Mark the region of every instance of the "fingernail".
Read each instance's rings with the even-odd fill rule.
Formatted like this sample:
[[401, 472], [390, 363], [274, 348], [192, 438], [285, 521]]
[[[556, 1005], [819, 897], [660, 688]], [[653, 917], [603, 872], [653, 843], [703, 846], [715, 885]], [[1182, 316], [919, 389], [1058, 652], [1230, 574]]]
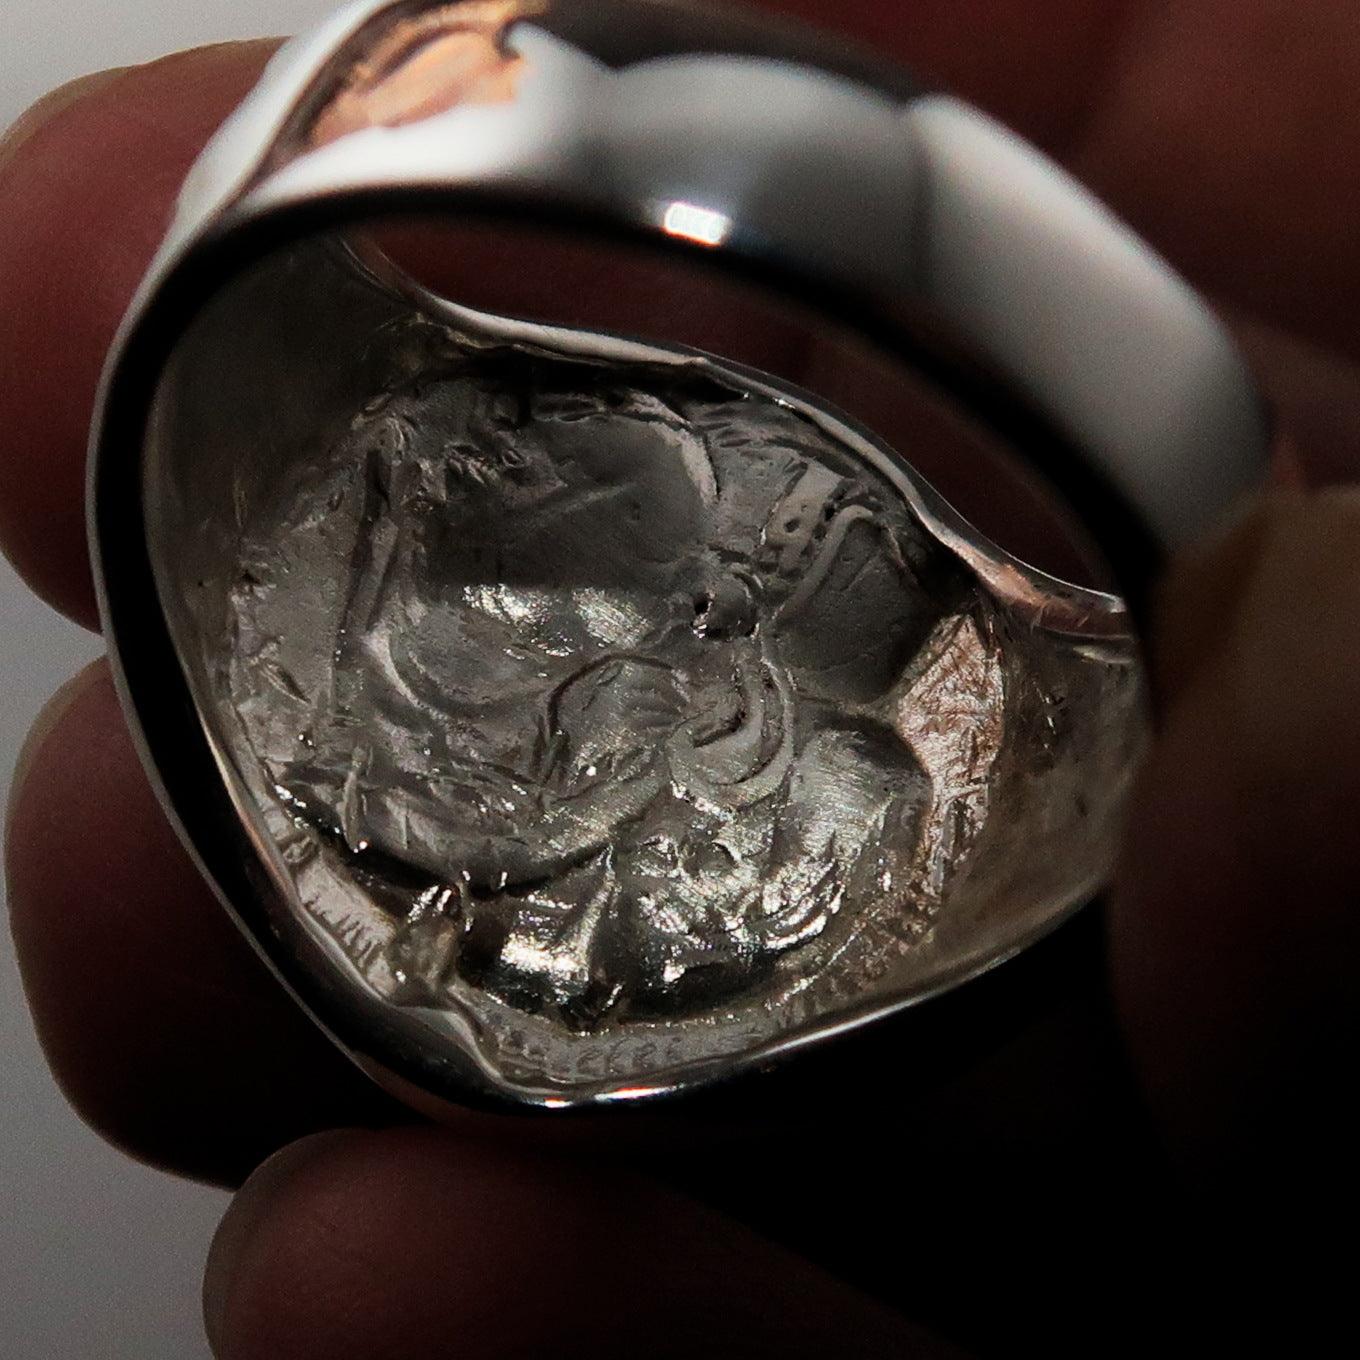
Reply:
[[4, 172], [26, 142], [66, 110], [117, 80], [130, 68], [125, 66], [89, 74], [71, 81], [46, 94], [28, 109], [10, 128], [0, 135], [0, 173]]
[[234, 1282], [259, 1227], [273, 1214], [284, 1187], [334, 1143], [346, 1141], [354, 1135], [351, 1130], [333, 1130], [301, 1139], [280, 1150], [263, 1162], [236, 1193], [214, 1236], [205, 1265], [202, 1302], [204, 1326], [212, 1353], [221, 1360], [230, 1356], [228, 1318]]
[[5, 816], [5, 836], [7, 841], [15, 809], [20, 801], [21, 792], [47, 740], [79, 698], [91, 687], [106, 676], [106, 664], [102, 658], [87, 666], [62, 685], [46, 703], [33, 723], [21, 747], [11, 776]]

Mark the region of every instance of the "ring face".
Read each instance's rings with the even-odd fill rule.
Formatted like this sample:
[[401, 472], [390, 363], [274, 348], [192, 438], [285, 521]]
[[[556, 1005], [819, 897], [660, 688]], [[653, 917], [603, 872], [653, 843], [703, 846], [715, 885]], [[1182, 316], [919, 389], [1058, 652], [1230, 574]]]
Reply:
[[[1066, 637], [1036, 629], [925, 529], [902, 492], [906, 472], [787, 405], [724, 382], [719, 368], [582, 363], [471, 346], [413, 317], [389, 372], [357, 396], [336, 440], [274, 487], [246, 475], [238, 479], [239, 544], [196, 576], [225, 607], [225, 624], [185, 628], [217, 663], [206, 703], [236, 766], [283, 815], [273, 831], [305, 910], [340, 943], [367, 986], [394, 1003], [474, 1013], [483, 1032], [519, 1030], [550, 1071], [570, 1071], [608, 1035], [615, 1068], [646, 1079], [644, 1048], [704, 1060], [708, 1041], [775, 1037], [794, 1015], [821, 1021], [867, 993], [908, 990], [959, 962], [931, 939], [936, 918], [982, 850], [975, 908], [994, 907], [971, 946], [989, 954], [1054, 904], [1012, 840], [1026, 820], [1044, 863], [1061, 863], [1060, 895], [1098, 883], [1141, 724], [1139, 676], [1131, 640]], [[1021, 796], [1045, 808], [1046, 825], [1022, 815]]]
[[[671, 1021], [768, 990], [783, 958], [826, 936], [837, 916], [893, 915], [908, 939], [929, 920], [933, 884], [950, 878], [989, 784], [1003, 729], [1000, 650], [980, 592], [922, 533], [894, 488], [789, 410], [693, 377], [610, 371], [494, 353], [436, 362], [405, 384], [385, 387], [292, 497], [249, 527], [229, 615], [237, 643], [218, 702], [244, 726], [243, 758], [259, 760], [300, 826], [301, 854], [338, 854], [410, 885], [352, 957], [379, 947], [369, 979], [389, 994], [442, 1007], [446, 991], [473, 990], [577, 1032], [626, 1018]], [[921, 753], [938, 764], [932, 780], [913, 747], [937, 653], [959, 687], [959, 710]], [[339, 584], [317, 608], [315, 581]], [[940, 830], [952, 820], [963, 828], [947, 848]], [[813, 981], [799, 960], [789, 981]]]
[[[941, 990], [993, 965], [1054, 926], [1104, 881], [1146, 719], [1138, 650], [1120, 600], [1030, 570], [966, 525], [912, 468], [913, 448], [888, 445], [814, 395], [710, 354], [478, 313], [432, 294], [350, 235], [346, 193], [376, 207], [512, 181], [515, 204], [572, 190], [572, 131], [598, 154], [620, 82], [638, 70], [711, 75], [713, 107], [726, 108], [728, 65], [773, 88], [815, 90], [811, 112], [860, 98], [865, 138], [896, 127], [910, 95], [793, 58], [786, 31], [739, 22], [721, 43], [698, 16], [672, 5], [534, 5], [507, 2], [361, 7], [277, 67], [205, 161], [111, 366], [93, 477], [95, 534], [104, 563], [140, 561], [100, 580], [129, 706], [185, 834], [238, 918], [307, 1007], [369, 1069], [411, 1099], [501, 1098], [544, 1107], [627, 1099], [709, 1081]], [[685, 245], [740, 254], [741, 215], [690, 179], [684, 198], [622, 189], [605, 217]], [[641, 147], [680, 144], [686, 111], [653, 107]], [[638, 54], [628, 61], [609, 17], [627, 10]], [[591, 108], [566, 75], [590, 59]], [[856, 266], [828, 249], [830, 278]]]

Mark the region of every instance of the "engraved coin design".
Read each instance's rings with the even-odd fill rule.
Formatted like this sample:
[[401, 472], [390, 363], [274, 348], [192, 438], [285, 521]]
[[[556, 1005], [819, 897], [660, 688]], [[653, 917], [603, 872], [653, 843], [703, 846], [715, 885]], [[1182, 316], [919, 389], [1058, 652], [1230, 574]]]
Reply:
[[[920, 531], [897, 492], [790, 409], [698, 379], [666, 378], [658, 393], [579, 366], [506, 356], [421, 378], [371, 404], [248, 550], [232, 604], [241, 645], [230, 674], [231, 697], [280, 797], [333, 852], [416, 892], [403, 909], [403, 993], [435, 995], [451, 975], [579, 1028], [611, 1016], [669, 1014], [752, 985], [777, 958], [823, 936], [840, 912], [856, 913], [913, 876], [930, 800], [930, 781], [902, 730], [901, 703], [916, 660], [942, 621], [976, 604], [977, 586]], [[328, 663], [304, 685], [277, 658], [298, 604], [291, 582], [313, 582], [318, 553], [345, 565], [327, 601]]]

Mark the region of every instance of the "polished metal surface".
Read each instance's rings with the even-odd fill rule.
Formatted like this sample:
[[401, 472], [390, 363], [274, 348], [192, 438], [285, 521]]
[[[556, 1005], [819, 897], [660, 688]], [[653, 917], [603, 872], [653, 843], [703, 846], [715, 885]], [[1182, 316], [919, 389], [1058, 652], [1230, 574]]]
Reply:
[[280, 55], [262, 86], [204, 156], [110, 365], [94, 465], [92, 514], [103, 600], [127, 702], [172, 812], [227, 904], [300, 1000], [378, 1078], [421, 1105], [481, 1096], [551, 1107], [633, 1098], [706, 1082], [932, 995], [1006, 959], [1090, 898], [1108, 871], [1147, 714], [1136, 640], [1121, 599], [1029, 568], [969, 525], [914, 470], [911, 431], [886, 439], [785, 380], [695, 349], [476, 311], [417, 283], [357, 229], [378, 211], [418, 208], [484, 221], [517, 217], [734, 271], [875, 339], [1050, 476], [1135, 595], [1160, 551], [1195, 531], [1260, 470], [1267, 442], [1250, 382], [1210, 315], [1160, 263], [1041, 158], [970, 110], [807, 35], [670, 4], [364, 4]]

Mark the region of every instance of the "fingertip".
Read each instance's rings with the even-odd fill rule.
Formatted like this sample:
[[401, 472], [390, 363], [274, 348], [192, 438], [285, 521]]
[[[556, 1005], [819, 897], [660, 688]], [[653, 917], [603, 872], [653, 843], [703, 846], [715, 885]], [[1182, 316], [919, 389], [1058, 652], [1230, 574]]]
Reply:
[[11, 840], [10, 828], [15, 809], [23, 800], [25, 787], [34, 770], [43, 768], [43, 750], [60, 725], [64, 715], [81, 701], [87, 690], [100, 684], [105, 676], [106, 662], [102, 658], [90, 663], [62, 684], [41, 709], [21, 745], [10, 780], [10, 791], [5, 814], [5, 840], [7, 848]]
[[4, 174], [28, 141], [57, 119], [68, 109], [93, 96], [106, 86], [116, 81], [129, 67], [116, 67], [79, 76], [49, 91], [22, 113], [18, 119], [0, 134], [0, 177]]
[[148, 65], [104, 72], [71, 83], [36, 104], [0, 141], [0, 427], [0, 546], [37, 595], [82, 625], [96, 629], [98, 616], [85, 539], [84, 486], [87, 441], [97, 385], [109, 343], [165, 229], [179, 185], [204, 142], [253, 84], [275, 43], [241, 43], [178, 53]]
[[203, 1325], [213, 1352], [218, 1356], [228, 1356], [231, 1343], [229, 1321], [233, 1283], [257, 1236], [267, 1226], [278, 1205], [287, 1201], [291, 1181], [309, 1171], [331, 1150], [343, 1151], [365, 1136], [362, 1131], [337, 1129], [305, 1137], [278, 1150], [258, 1166], [235, 1194], [212, 1239], [204, 1271], [202, 1298]]

